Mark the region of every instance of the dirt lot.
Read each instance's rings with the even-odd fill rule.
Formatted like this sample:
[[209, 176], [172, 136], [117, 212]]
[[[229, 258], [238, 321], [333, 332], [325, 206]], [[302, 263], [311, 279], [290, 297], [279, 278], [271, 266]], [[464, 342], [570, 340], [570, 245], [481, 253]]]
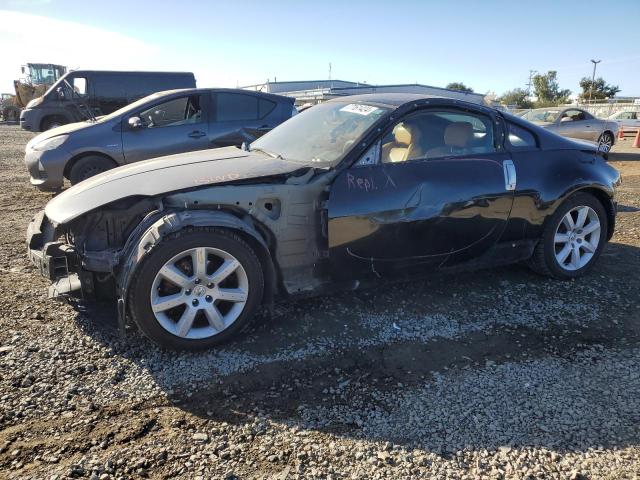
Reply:
[[573, 282], [560, 282], [542, 278], [519, 266], [447, 277], [280, 305], [275, 319], [261, 322], [236, 342], [212, 352], [191, 355], [162, 352], [134, 331], [123, 339], [118, 334], [115, 311], [110, 306], [80, 307], [46, 300], [45, 283], [25, 258], [24, 232], [29, 218], [51, 198], [30, 187], [21, 156], [31, 135], [14, 126], [0, 127], [0, 478], [269, 478], [282, 480], [296, 478], [580, 478], [607, 479], [638, 478], [640, 456], [640, 150], [629, 148], [630, 139], [615, 148], [610, 161], [623, 172], [617, 231], [591, 275]]

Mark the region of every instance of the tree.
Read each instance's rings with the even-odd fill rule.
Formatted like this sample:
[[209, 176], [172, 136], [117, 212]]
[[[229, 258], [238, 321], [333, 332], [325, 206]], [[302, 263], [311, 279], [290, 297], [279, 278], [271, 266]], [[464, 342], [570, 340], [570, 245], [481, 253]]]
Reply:
[[538, 74], [533, 77], [534, 93], [537, 98], [535, 103], [536, 107], [554, 106], [567, 103], [571, 94], [571, 90], [567, 89], [560, 89], [557, 80], [557, 71], [549, 71], [545, 74]]
[[600, 77], [592, 81], [589, 77], [584, 77], [580, 80], [579, 84], [582, 89], [582, 93], [578, 97], [583, 101], [589, 100], [590, 97], [593, 100], [601, 100], [614, 97], [621, 89], [616, 85], [612, 85], [606, 84], [605, 80]]
[[533, 107], [533, 103], [529, 100], [527, 91], [520, 88], [515, 88], [515, 89], [505, 92], [502, 96], [497, 99], [497, 101], [504, 105], [509, 106], [513, 106], [524, 109]]
[[473, 93], [475, 91], [471, 88], [466, 86], [464, 83], [460, 82], [452, 82], [447, 85], [446, 88], [452, 90], [456, 90], [465, 92], [469, 93]]

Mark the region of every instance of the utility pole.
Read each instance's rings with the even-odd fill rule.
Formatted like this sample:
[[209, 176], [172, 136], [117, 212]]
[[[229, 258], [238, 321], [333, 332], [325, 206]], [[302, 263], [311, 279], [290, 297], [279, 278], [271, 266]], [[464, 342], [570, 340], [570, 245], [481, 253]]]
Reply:
[[590, 60], [593, 64], [592, 82], [590, 86], [589, 97], [589, 104], [591, 103], [593, 90], [594, 86], [595, 77], [596, 69], [597, 64], [601, 62], [601, 60], [594, 60], [592, 59]]
[[531, 93], [532, 79], [534, 75], [534, 74], [539, 73], [535, 70], [530, 70], [529, 73], [529, 80], [527, 84], [527, 96], [530, 97]]
[[332, 67], [331, 62], [329, 62], [328, 77], [329, 80], [331, 80], [332, 72]]

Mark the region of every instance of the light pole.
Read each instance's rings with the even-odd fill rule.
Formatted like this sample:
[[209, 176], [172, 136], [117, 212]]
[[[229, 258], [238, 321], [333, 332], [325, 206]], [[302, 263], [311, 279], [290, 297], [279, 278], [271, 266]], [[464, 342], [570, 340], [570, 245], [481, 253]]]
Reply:
[[592, 82], [591, 84], [589, 94], [589, 105], [591, 102], [594, 85], [596, 69], [597, 64], [601, 62], [601, 60], [596, 60], [592, 59], [590, 60], [593, 64]]
[[529, 75], [529, 80], [527, 84], [527, 96], [530, 96], [531, 94], [532, 78], [535, 74], [539, 73], [535, 70], [530, 70]]

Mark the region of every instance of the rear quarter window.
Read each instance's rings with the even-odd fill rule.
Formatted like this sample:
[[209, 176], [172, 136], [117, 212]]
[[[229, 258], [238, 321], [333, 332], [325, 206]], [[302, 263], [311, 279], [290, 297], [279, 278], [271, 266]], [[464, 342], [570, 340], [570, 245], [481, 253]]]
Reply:
[[508, 123], [508, 131], [509, 133], [508, 138], [511, 148], [517, 150], [525, 150], [538, 148], [537, 140], [534, 134], [528, 130], [512, 123]]
[[259, 107], [258, 116], [260, 119], [264, 118], [271, 113], [272, 113], [276, 106], [276, 103], [270, 100], [263, 99], [259, 99]]
[[216, 121], [235, 121], [258, 120], [258, 98], [251, 95], [232, 93], [218, 93], [216, 97]]

